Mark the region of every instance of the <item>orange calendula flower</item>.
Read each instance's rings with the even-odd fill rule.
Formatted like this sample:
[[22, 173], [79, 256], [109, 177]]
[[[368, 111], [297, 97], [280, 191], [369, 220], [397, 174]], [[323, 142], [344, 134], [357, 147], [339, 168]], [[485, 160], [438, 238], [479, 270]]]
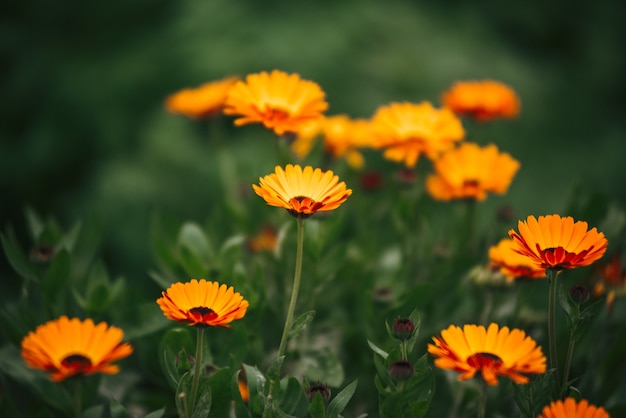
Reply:
[[294, 217], [306, 218], [320, 211], [330, 211], [339, 207], [351, 194], [352, 190], [346, 188], [345, 182], [339, 182], [339, 178], [331, 170], [323, 171], [318, 168], [314, 169], [310, 166], [302, 168], [298, 165], [288, 164], [284, 169], [278, 166], [274, 167], [276, 172], [260, 178], [260, 184], [252, 186], [257, 195], [263, 198], [269, 205], [284, 208]]
[[498, 376], [507, 376], [516, 383], [523, 384], [528, 382], [527, 374], [540, 374], [546, 372], [546, 358], [543, 354], [540, 346], [522, 330], [505, 327], [499, 328], [498, 324], [492, 323], [486, 330], [484, 326], [466, 324], [463, 328], [453, 325], [442, 331], [440, 337], [433, 337], [434, 344], [428, 344], [428, 352], [436, 357], [434, 365], [442, 369], [453, 370], [460, 373], [459, 380], [467, 380], [473, 378], [477, 372], [480, 372], [485, 382], [490, 385], [498, 385]]
[[122, 342], [123, 336], [123, 331], [115, 326], [110, 326], [104, 322], [96, 324], [90, 319], [82, 321], [77, 318], [70, 319], [65, 315], [38, 326], [35, 330], [30, 332], [21, 342], [21, 355], [29, 367], [42, 370], [48, 373], [53, 381], [60, 381], [73, 376], [91, 375], [96, 373], [115, 374], [119, 372], [119, 367], [111, 363], [117, 360], [127, 357], [133, 352], [132, 346], [126, 342]]
[[276, 231], [273, 227], [266, 226], [261, 230], [259, 234], [248, 239], [247, 243], [248, 247], [251, 251], [256, 252], [265, 251], [276, 252], [279, 243], [279, 239], [278, 235]]
[[487, 121], [496, 118], [512, 118], [518, 116], [520, 109], [520, 104], [518, 96], [513, 89], [502, 83], [490, 80], [484, 81], [475, 81], [457, 82], [450, 89], [443, 93], [442, 98], [443, 104], [454, 112], [461, 115], [468, 115], [480, 121]]
[[564, 400], [558, 400], [553, 402], [549, 405], [544, 407], [541, 414], [536, 418], [610, 418], [610, 416], [604, 408], [591, 405], [588, 401], [584, 399], [578, 402], [573, 398], [569, 397]]
[[245, 81], [239, 81], [229, 91], [223, 113], [230, 115], [240, 115], [235, 121], [235, 125], [239, 126], [251, 123], [262, 123], [266, 128], [271, 129], [278, 135], [282, 135], [286, 133], [297, 133], [310, 122], [321, 118], [328, 105], [325, 99], [325, 94], [317, 83], [306, 80], [302, 80], [298, 74], [289, 74], [275, 69], [272, 73], [262, 72], [248, 75]]
[[193, 118], [207, 118], [221, 112], [224, 105], [229, 90], [239, 79], [239, 77], [229, 77], [216, 81], [207, 83], [195, 88], [187, 88], [179, 91], [169, 96], [166, 100], [165, 105], [168, 111], [173, 113], [180, 114]]
[[465, 133], [460, 120], [450, 109], [435, 109], [428, 101], [417, 104], [405, 102], [401, 103], [393, 103], [379, 108], [372, 118], [372, 126], [374, 137], [374, 148], [384, 149], [384, 157], [394, 162], [403, 162], [409, 169], [415, 166], [420, 155], [424, 155], [431, 159], [438, 157], [442, 152], [452, 148], [455, 142], [463, 139]]
[[573, 217], [565, 217], [556, 214], [552, 215], [541, 216], [537, 219], [533, 216], [528, 216], [527, 220], [518, 222], [519, 233], [514, 230], [509, 230], [509, 236], [517, 243], [516, 251], [526, 256], [542, 268], [557, 270], [569, 269], [589, 265], [602, 257], [607, 248], [608, 242], [603, 233], [597, 231], [595, 227], [588, 231], [588, 222], [580, 221], [574, 222]]
[[249, 304], [240, 293], [234, 291], [233, 287], [226, 287], [228, 285], [210, 281], [193, 279], [189, 282], [183, 283], [179, 282], [172, 284], [166, 291], [162, 292], [162, 297], [156, 301], [167, 318], [181, 322], [185, 322], [190, 326], [214, 326], [229, 327], [231, 322], [244, 317]]
[[626, 269], [623, 268], [621, 262], [621, 254], [617, 251], [608, 263], [603, 265], [598, 269], [597, 280], [594, 285], [593, 289], [595, 296], [600, 296], [606, 293], [606, 308], [608, 313], [612, 312], [613, 305], [617, 296], [622, 296], [626, 295]]
[[458, 148], [446, 152], [434, 162], [435, 173], [427, 177], [426, 188], [429, 194], [437, 200], [468, 199], [485, 200], [488, 192], [502, 194], [506, 192], [520, 166], [519, 162], [506, 153], [501, 153], [495, 145], [489, 145], [482, 148], [474, 143], [464, 143]]
[[496, 245], [489, 248], [489, 256], [491, 267], [500, 271], [506, 278], [510, 280], [523, 277], [528, 278], [546, 278], [545, 269], [539, 267], [527, 257], [515, 251], [516, 245], [512, 239], [504, 238]]
[[373, 140], [370, 121], [365, 119], [352, 119], [345, 115], [336, 115], [325, 119], [322, 125], [324, 140], [324, 150], [335, 158], [340, 158], [345, 157], [349, 165], [355, 169], [361, 169], [364, 165], [364, 157], [358, 150], [362, 148], [371, 147], [373, 144]]

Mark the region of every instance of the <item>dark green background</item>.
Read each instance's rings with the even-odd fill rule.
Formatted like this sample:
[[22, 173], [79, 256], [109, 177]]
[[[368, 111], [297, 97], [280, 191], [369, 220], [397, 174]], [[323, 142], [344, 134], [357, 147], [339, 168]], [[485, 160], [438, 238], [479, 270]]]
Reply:
[[[343, 112], [368, 118], [379, 105], [398, 100], [439, 102], [439, 94], [457, 80], [491, 78], [510, 84], [521, 96], [522, 112], [516, 121], [498, 121], [470, 132], [469, 141], [494, 142], [523, 163], [508, 195], [520, 217], [563, 211], [575, 189], [606, 194], [621, 206], [626, 202], [624, 178], [626, 71], [624, 50], [626, 3], [615, 1], [442, 1], [236, 1], [134, 0], [106, 2], [13, 0], [0, 5], [0, 191], [0, 226], [23, 225], [23, 209], [26, 204], [45, 215], [56, 216], [66, 225], [96, 213], [105, 223], [104, 250], [113, 271], [127, 276], [142, 275], [153, 264], [148, 242], [149, 216], [154, 210], [201, 221], [219, 199], [213, 150], [207, 141], [207, 126], [165, 113], [162, 99], [178, 89], [226, 76], [278, 68], [318, 82], [327, 93], [331, 114]], [[221, 121], [235, 158], [235, 169], [244, 188], [273, 167], [273, 138], [259, 127], [232, 128], [230, 118]]]

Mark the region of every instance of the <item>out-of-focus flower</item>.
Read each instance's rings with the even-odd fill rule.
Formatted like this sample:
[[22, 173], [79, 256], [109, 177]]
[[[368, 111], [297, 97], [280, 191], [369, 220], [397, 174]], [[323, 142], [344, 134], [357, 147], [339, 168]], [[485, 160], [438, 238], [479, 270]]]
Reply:
[[224, 114], [240, 116], [234, 122], [236, 126], [240, 126], [251, 123], [262, 123], [266, 128], [271, 129], [278, 135], [282, 135], [286, 133], [297, 133], [310, 122], [321, 118], [328, 105], [325, 99], [325, 94], [317, 83], [303, 79], [297, 73], [289, 74], [275, 69], [271, 73], [263, 72], [248, 75], [244, 81], [239, 81], [229, 90], [224, 109]]
[[457, 82], [448, 90], [443, 93], [442, 98], [442, 103], [456, 113], [462, 115], [468, 115], [480, 121], [486, 121], [497, 118], [512, 118], [517, 116], [520, 111], [520, 101], [515, 91], [505, 84], [496, 81], [488, 80], [483, 81], [473, 81]]
[[173, 113], [180, 114], [193, 118], [208, 118], [222, 111], [229, 90], [239, 79], [239, 77], [228, 77], [220, 80], [207, 83], [195, 88], [189, 88], [183, 89], [169, 96], [166, 100], [165, 105], [168, 111]]
[[273, 227], [266, 226], [261, 230], [259, 234], [248, 239], [247, 243], [250, 250], [254, 252], [259, 252], [263, 251], [276, 252], [278, 244], [278, 235], [276, 231]]
[[50, 374], [51, 380], [60, 381], [73, 376], [91, 375], [96, 373], [115, 374], [119, 372], [119, 366], [111, 364], [115, 361], [129, 356], [134, 350], [128, 342], [122, 342], [123, 336], [123, 331], [115, 326], [109, 326], [106, 322], [101, 322], [96, 325], [91, 319], [81, 320], [77, 318], [69, 319], [66, 315], [38, 326], [35, 330], [30, 332], [21, 342], [21, 355], [29, 367], [42, 370]]
[[516, 243], [516, 251], [525, 256], [542, 268], [557, 270], [570, 269], [589, 265], [601, 258], [607, 249], [608, 242], [603, 233], [598, 231], [595, 227], [588, 231], [588, 222], [580, 221], [574, 222], [573, 217], [565, 217], [555, 214], [551, 215], [541, 216], [537, 219], [533, 216], [528, 216], [526, 221], [518, 221], [519, 233], [511, 229], [508, 234]]
[[375, 113], [371, 120], [374, 137], [373, 148], [384, 149], [384, 158], [397, 162], [402, 162], [409, 168], [414, 167], [421, 155], [435, 160], [441, 153], [453, 147], [454, 143], [463, 139], [465, 133], [460, 120], [450, 109], [437, 109], [427, 102], [416, 104], [404, 102], [401, 103], [393, 103], [380, 107]]
[[498, 385], [498, 376], [507, 376], [516, 383], [522, 384], [528, 382], [527, 374], [540, 374], [546, 372], [546, 358], [543, 354], [540, 346], [522, 330], [505, 327], [499, 328], [498, 324], [492, 323], [486, 330], [484, 326], [466, 324], [463, 328], [453, 325], [442, 331], [440, 337], [433, 337], [434, 344], [428, 344], [428, 352], [435, 357], [434, 365], [442, 369], [453, 370], [460, 373], [459, 380], [467, 380], [473, 378], [477, 372], [480, 372], [485, 382], [490, 385]]
[[362, 174], [359, 178], [360, 185], [363, 189], [367, 191], [371, 191], [378, 190], [383, 184], [383, 178], [382, 174], [376, 171], [371, 171]]
[[310, 166], [302, 168], [298, 165], [288, 164], [284, 169], [279, 166], [275, 166], [275, 172], [260, 178], [260, 184], [252, 186], [255, 192], [266, 201], [268, 205], [285, 208], [293, 217], [306, 218], [320, 211], [331, 211], [339, 207], [351, 195], [352, 190], [346, 188], [345, 182], [339, 182], [339, 177], [330, 170], [324, 171], [318, 168], [314, 169]]
[[229, 327], [231, 322], [244, 317], [249, 304], [240, 293], [234, 292], [234, 288], [223, 284], [201, 280], [193, 279], [189, 282], [183, 283], [179, 282], [172, 284], [167, 290], [162, 292], [162, 297], [156, 301], [167, 318], [193, 326], [199, 326], [203, 327], [214, 326]]
[[361, 169], [364, 165], [364, 158], [359, 149], [373, 146], [373, 139], [370, 121], [365, 119], [352, 119], [345, 115], [335, 115], [337, 116], [327, 117], [322, 124], [322, 130], [324, 141], [324, 150], [335, 158], [345, 158], [349, 165], [355, 169]]
[[250, 395], [246, 377], [244, 372], [242, 368], [242, 370], [238, 376], [238, 389], [243, 402], [248, 404]]
[[506, 153], [501, 153], [495, 145], [490, 145], [482, 147], [474, 143], [464, 143], [458, 148], [447, 151], [438, 159], [434, 163], [435, 174], [431, 174], [427, 179], [426, 186], [428, 193], [437, 200], [468, 199], [482, 200], [486, 199], [488, 193], [505, 194], [508, 188], [520, 166], [519, 162]]
[[583, 399], [578, 402], [576, 399], [569, 397], [564, 400], [557, 400], [544, 407], [541, 414], [536, 418], [610, 418], [610, 416], [606, 410], [602, 407], [597, 407], [590, 404], [587, 400]]
[[593, 290], [594, 295], [599, 296], [606, 294], [606, 303], [607, 311], [610, 312], [617, 296], [626, 296], [626, 269], [623, 268], [621, 262], [621, 254], [617, 251], [608, 263], [601, 265], [597, 272], [597, 280], [594, 285]]
[[302, 127], [295, 136], [294, 140], [291, 144], [291, 149], [298, 159], [303, 159], [311, 152], [316, 140], [319, 136], [322, 129], [323, 119], [312, 121], [302, 126]]
[[538, 267], [536, 263], [531, 260], [526, 256], [514, 251], [517, 246], [513, 240], [508, 238], [503, 238], [497, 245], [491, 246], [488, 253], [491, 267], [500, 271], [507, 279], [511, 280], [517, 278], [546, 278], [545, 269]]

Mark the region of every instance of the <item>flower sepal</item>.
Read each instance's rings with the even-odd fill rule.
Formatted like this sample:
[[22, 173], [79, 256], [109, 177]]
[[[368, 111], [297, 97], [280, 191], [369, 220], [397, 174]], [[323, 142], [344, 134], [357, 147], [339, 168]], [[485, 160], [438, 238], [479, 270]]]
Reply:
[[602, 308], [604, 300], [601, 298], [590, 303], [580, 303], [573, 299], [572, 292], [567, 291], [560, 285], [559, 294], [559, 302], [561, 307], [567, 315], [570, 325], [570, 337], [574, 342], [578, 342], [589, 328], [591, 326], [593, 318], [595, 317]]

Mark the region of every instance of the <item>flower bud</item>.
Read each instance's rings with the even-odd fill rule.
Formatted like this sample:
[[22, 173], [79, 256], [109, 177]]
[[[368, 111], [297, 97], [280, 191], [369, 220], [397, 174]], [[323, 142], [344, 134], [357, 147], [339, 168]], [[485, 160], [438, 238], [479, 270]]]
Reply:
[[325, 405], [330, 401], [331, 391], [329, 386], [318, 381], [308, 387], [305, 391], [306, 398], [310, 400], [311, 402], [318, 393], [322, 396]]
[[393, 337], [399, 340], [408, 340], [414, 335], [415, 331], [415, 324], [411, 319], [407, 318], [397, 317], [394, 322], [391, 329]]
[[586, 303], [590, 296], [590, 293], [588, 288], [582, 284], [577, 284], [569, 288], [569, 294], [573, 302], [579, 305]]
[[391, 363], [388, 369], [390, 375], [394, 380], [399, 381], [405, 381], [410, 379], [414, 374], [414, 369], [410, 362], [403, 360], [398, 360]]

